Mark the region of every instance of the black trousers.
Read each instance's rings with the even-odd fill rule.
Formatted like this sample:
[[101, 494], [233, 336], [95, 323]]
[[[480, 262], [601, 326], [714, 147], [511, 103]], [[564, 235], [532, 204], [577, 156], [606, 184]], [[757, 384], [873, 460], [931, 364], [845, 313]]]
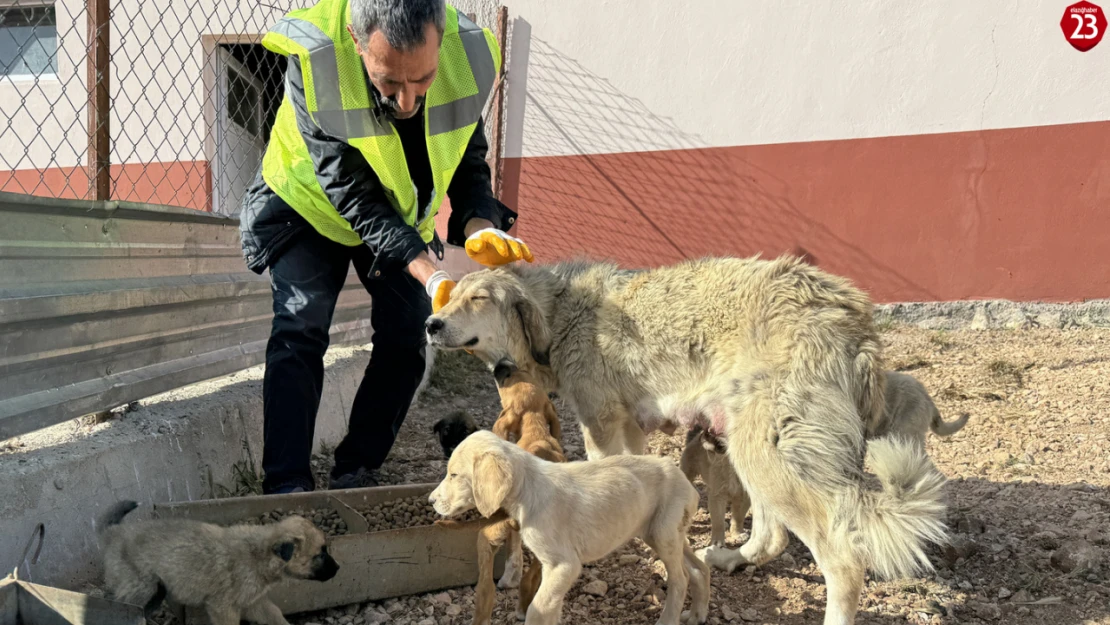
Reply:
[[371, 320], [373, 329], [371, 358], [352, 404], [347, 434], [336, 450], [333, 476], [356, 471], [360, 466], [374, 471], [385, 461], [407, 413], [425, 368], [424, 323], [431, 312], [429, 299], [422, 284], [404, 271], [385, 272], [379, 277], [368, 277], [373, 258], [367, 246], [349, 247], [332, 242], [312, 230], [298, 236], [269, 267], [273, 296], [274, 319], [267, 349], [263, 391], [264, 411], [263, 491], [269, 493], [286, 486], [314, 487], [310, 464], [315, 424], [324, 378], [323, 358], [329, 344], [329, 330], [337, 301], [352, 262], [372, 300]]

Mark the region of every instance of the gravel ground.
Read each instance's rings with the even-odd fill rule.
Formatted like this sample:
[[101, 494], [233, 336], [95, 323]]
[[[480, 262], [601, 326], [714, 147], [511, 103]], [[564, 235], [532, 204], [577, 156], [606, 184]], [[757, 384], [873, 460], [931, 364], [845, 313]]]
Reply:
[[[1110, 625], [1110, 329], [935, 331], [894, 325], [884, 328], [889, 365], [917, 376], [929, 388], [946, 419], [968, 411], [972, 418], [964, 430], [945, 440], [929, 435], [928, 450], [937, 465], [951, 480], [947, 487], [952, 545], [929, 552], [938, 569], [934, 576], [891, 582], [868, 581], [857, 623], [973, 623]], [[490, 375], [471, 356], [441, 353], [430, 387], [411, 412], [381, 477], [383, 484], [439, 481], [446, 466], [431, 430], [433, 422], [454, 408], [466, 409], [484, 429], [490, 427], [500, 408]], [[714, 570], [710, 623], [820, 624], [826, 590], [807, 550], [794, 538], [786, 554], [765, 566], [727, 574]], [[662, 567], [643, 544], [637, 541], [586, 569], [565, 603], [564, 624], [644, 624], [656, 621], [663, 593]], [[295, 616], [289, 620], [297, 625], [330, 624], [452, 625], [469, 623], [474, 591], [463, 588]], [[557, 400], [569, 459], [584, 459], [581, 438], [569, 408]], [[657, 432], [649, 441], [653, 453], [678, 459], [683, 438], [681, 431], [671, 438]], [[500, 591], [493, 623], [514, 623], [516, 591]], [[692, 540], [698, 548], [709, 541], [709, 519], [703, 508], [692, 529]], [[326, 481], [329, 457], [314, 460], [321, 480]]]

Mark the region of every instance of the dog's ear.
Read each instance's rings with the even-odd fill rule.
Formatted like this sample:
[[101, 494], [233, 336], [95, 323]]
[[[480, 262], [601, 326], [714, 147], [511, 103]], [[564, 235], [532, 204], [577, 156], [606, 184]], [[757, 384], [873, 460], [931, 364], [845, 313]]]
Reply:
[[545, 319], [537, 304], [533, 299], [522, 293], [520, 297], [513, 305], [521, 321], [525, 337], [529, 344], [533, 358], [539, 365], [549, 365], [550, 335]]
[[686, 437], [686, 444], [688, 445], [698, 437], [702, 432], [702, 426], [695, 424], [688, 431]]
[[432, 432], [437, 435], [440, 435], [446, 426], [446, 419], [441, 419], [433, 425]]
[[713, 434], [707, 430], [703, 432], [702, 441], [702, 446], [708, 451], [719, 454], [727, 453], [727, 448], [724, 439]]
[[475, 462], [472, 477], [472, 490], [476, 507], [481, 515], [488, 518], [500, 508], [512, 484], [512, 473], [509, 462], [501, 454], [485, 453], [479, 456]]
[[286, 562], [289, 562], [292, 558], [296, 549], [296, 545], [291, 541], [284, 541], [273, 545], [272, 549], [275, 554], [276, 555]]
[[503, 384], [508, 377], [515, 373], [517, 369], [516, 365], [511, 359], [506, 357], [499, 360], [494, 366], [493, 373], [495, 380], [499, 386]]

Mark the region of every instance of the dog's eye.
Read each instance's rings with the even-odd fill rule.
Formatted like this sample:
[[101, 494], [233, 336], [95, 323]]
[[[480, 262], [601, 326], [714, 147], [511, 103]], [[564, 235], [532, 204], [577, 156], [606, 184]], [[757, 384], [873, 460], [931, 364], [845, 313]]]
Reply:
[[458, 475], [455, 473], [451, 473], [450, 475], [449, 473], [449, 478], [454, 479], [455, 477], [456, 479]]

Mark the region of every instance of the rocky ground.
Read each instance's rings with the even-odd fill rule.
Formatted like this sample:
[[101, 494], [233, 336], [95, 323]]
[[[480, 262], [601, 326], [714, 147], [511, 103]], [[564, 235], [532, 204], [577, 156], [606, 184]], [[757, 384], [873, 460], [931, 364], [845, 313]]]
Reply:
[[[915, 375], [929, 388], [946, 419], [967, 411], [972, 418], [964, 430], [944, 440], [930, 434], [927, 451], [950, 480], [947, 489], [952, 545], [930, 551], [937, 570], [932, 576], [889, 582], [868, 581], [857, 623], [981, 623], [1087, 625], [1110, 623], [1110, 329], [962, 331], [941, 332], [894, 326], [884, 327], [889, 366]], [[826, 588], [806, 548], [794, 538], [786, 554], [762, 568], [751, 567], [731, 575], [715, 571], [709, 623], [821, 624]], [[455, 407], [467, 410], [482, 427], [490, 427], [500, 408], [490, 376], [468, 355], [441, 355], [431, 386], [408, 418], [397, 445], [382, 474], [383, 483], [430, 482], [441, 479], [446, 463], [431, 433], [432, 423]], [[665, 585], [650, 550], [637, 541], [587, 569], [566, 600], [564, 624], [642, 624], [656, 621]], [[292, 617], [293, 624], [440, 625], [469, 623], [474, 594], [469, 587]], [[571, 459], [584, 459], [581, 439], [569, 408], [557, 401], [564, 424], [564, 441]], [[670, 438], [656, 433], [650, 440], [652, 453], [679, 458], [682, 432]], [[501, 591], [493, 623], [513, 623], [516, 591]], [[710, 523], [704, 507], [691, 532], [697, 547], [707, 543]], [[329, 459], [322, 455], [315, 460], [321, 481], [326, 477]]]

